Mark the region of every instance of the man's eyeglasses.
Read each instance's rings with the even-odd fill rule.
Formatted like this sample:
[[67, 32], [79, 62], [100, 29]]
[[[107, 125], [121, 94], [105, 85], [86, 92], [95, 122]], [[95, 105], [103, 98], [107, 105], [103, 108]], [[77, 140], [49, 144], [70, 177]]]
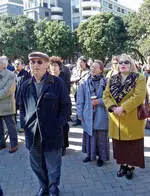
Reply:
[[30, 60], [31, 65], [32, 64], [36, 64], [36, 63], [40, 65], [44, 64], [43, 63], [43, 61], [41, 60], [34, 61], [36, 60]]
[[131, 63], [127, 60], [125, 61], [120, 61], [119, 64], [121, 65], [122, 64], [126, 64], [126, 65]]

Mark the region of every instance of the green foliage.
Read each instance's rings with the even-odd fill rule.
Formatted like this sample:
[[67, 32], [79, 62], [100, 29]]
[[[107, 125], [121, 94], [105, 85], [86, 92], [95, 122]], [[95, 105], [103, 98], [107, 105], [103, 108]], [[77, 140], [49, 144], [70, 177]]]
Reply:
[[76, 43], [76, 37], [75, 33], [72, 33], [70, 28], [67, 26], [66, 26], [64, 22], [51, 22], [53, 21], [46, 22], [46, 20], [44, 20], [39, 22], [38, 22], [35, 27], [35, 32], [37, 39], [37, 46], [39, 49], [44, 51], [50, 55], [54, 55], [63, 57], [64, 58], [68, 58], [72, 56], [75, 49]]
[[138, 13], [141, 25], [142, 23], [143, 25], [145, 29], [145, 30], [142, 37], [141, 36], [140, 46], [140, 50], [143, 55], [146, 56], [150, 55], [150, 0], [144, 0], [142, 5], [141, 6], [140, 10], [139, 8], [139, 13]]
[[35, 43], [34, 26], [34, 21], [23, 16], [14, 17], [14, 18], [4, 16], [6, 17], [0, 17], [0, 53], [5, 55], [12, 59], [18, 58], [22, 58], [24, 59], [27, 57], [28, 53], [32, 51], [35, 47]]
[[137, 13], [131, 13], [127, 15], [124, 16], [124, 19], [128, 35], [128, 38], [126, 43], [127, 49], [127, 51], [131, 53], [137, 60], [141, 60], [144, 63], [146, 56], [150, 54], [150, 0], [144, 0], [142, 5]]
[[112, 13], [103, 13], [96, 15], [89, 18], [85, 23], [81, 23], [78, 28], [77, 30], [80, 46], [81, 44], [82, 51], [84, 55], [89, 56], [95, 59], [96, 58], [104, 60], [106, 56], [109, 57], [113, 55], [114, 54], [120, 54], [123, 50], [124, 52], [124, 45], [127, 38], [127, 35], [124, 23], [121, 17], [117, 16], [116, 16]]
[[123, 52], [131, 53], [135, 58], [139, 59], [143, 62], [150, 53], [150, 0], [143, 0], [143, 3], [137, 13], [133, 12], [129, 14], [122, 17], [114, 15], [113, 13], [101, 13], [97, 15], [91, 17], [85, 22], [80, 24], [78, 28], [75, 32], [71, 32], [70, 28], [66, 26], [64, 22], [55, 22], [44, 20], [36, 23], [32, 20], [27, 18], [24, 16], [12, 17], [4, 16], [0, 16], [0, 55], [7, 55], [10, 59], [20, 58], [27, 59], [27, 56], [31, 51], [36, 50], [42, 51], [51, 55], [55, 55], [60, 56], [64, 58], [71, 58], [79, 52], [83, 53], [85, 56], [99, 59], [103, 60], [107, 57], [109, 58], [113, 55], [117, 55]]

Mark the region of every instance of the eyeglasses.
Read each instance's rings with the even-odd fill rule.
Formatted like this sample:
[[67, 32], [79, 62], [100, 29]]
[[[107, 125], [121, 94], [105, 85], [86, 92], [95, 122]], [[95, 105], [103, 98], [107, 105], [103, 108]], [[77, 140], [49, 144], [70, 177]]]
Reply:
[[36, 64], [36, 63], [40, 65], [44, 64], [43, 63], [43, 61], [41, 60], [34, 61], [36, 60], [30, 60], [31, 65], [32, 64]]
[[127, 60], [125, 61], [121, 61], [119, 62], [120, 66], [121, 64], [125, 64], [126, 65], [131, 63]]

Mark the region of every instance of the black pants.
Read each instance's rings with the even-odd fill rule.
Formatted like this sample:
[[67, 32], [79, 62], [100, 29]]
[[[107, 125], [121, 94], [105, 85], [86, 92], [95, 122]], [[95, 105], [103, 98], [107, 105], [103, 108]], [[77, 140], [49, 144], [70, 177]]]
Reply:
[[51, 192], [51, 189], [52, 185], [58, 186], [60, 182], [61, 168], [61, 155], [62, 149], [51, 150], [48, 152], [44, 152], [41, 147], [40, 139], [40, 135], [39, 130], [37, 130], [35, 135], [34, 142], [30, 150], [30, 161], [31, 167], [33, 171], [37, 177], [39, 181], [40, 186], [44, 191]]
[[63, 147], [65, 148], [69, 147], [69, 142], [68, 138], [69, 128], [70, 128], [68, 122], [64, 125], [63, 129], [63, 133], [64, 143]]

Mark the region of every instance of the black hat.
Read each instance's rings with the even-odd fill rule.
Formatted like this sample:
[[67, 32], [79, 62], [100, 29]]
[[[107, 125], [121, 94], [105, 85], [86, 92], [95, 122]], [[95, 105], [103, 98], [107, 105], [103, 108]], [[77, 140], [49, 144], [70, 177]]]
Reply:
[[29, 60], [36, 58], [41, 58], [47, 61], [49, 61], [49, 56], [47, 54], [40, 52], [33, 52], [28, 55]]

